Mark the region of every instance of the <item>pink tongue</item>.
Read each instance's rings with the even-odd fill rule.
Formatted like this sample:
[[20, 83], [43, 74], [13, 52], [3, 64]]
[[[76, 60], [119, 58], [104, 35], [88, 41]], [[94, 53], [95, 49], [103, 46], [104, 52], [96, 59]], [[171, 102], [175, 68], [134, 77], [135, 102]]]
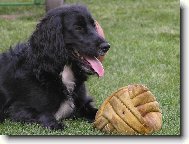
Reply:
[[98, 75], [100, 77], [102, 77], [104, 75], [104, 71], [102, 63], [95, 57], [85, 57], [85, 59], [89, 62], [91, 66]]

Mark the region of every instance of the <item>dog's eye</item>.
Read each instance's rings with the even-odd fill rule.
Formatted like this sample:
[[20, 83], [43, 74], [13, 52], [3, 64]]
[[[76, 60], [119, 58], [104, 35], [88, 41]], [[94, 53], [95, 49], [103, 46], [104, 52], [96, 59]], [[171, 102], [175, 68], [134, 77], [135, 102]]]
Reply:
[[79, 31], [83, 30], [83, 27], [79, 26], [80, 25], [75, 25], [75, 30]]

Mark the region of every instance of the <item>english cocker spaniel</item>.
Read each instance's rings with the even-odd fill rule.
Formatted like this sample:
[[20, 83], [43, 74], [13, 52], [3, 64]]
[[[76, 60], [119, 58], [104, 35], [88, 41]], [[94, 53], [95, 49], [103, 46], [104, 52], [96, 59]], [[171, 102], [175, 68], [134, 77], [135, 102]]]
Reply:
[[0, 122], [3, 122], [6, 117], [12, 120], [12, 121], [30, 123], [38, 123], [50, 129], [64, 129], [64, 124], [60, 120], [71, 117], [76, 118], [80, 116], [93, 122], [97, 109], [92, 106], [92, 98], [86, 94], [85, 82], [89, 75], [96, 74], [103, 77], [104, 71], [103, 66], [97, 58], [104, 55], [110, 47], [107, 41], [97, 33], [95, 22], [90, 13], [85, 6], [79, 5], [67, 5], [49, 11], [43, 19], [37, 25], [35, 30], [27, 42], [18, 44], [14, 47], [0, 55]]

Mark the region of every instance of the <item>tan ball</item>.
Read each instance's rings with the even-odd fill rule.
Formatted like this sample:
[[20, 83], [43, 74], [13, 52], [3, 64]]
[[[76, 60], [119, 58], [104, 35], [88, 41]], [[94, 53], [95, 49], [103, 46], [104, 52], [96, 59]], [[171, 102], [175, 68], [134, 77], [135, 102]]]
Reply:
[[105, 132], [112, 132], [129, 135], [142, 134], [147, 135], [145, 134], [150, 134], [161, 129], [162, 125], [162, 114], [160, 109], [159, 104], [156, 100], [155, 96], [150, 92], [148, 88], [142, 85], [129, 85], [129, 86], [121, 88], [106, 99], [100, 107], [97, 113], [95, 118], [94, 127]]

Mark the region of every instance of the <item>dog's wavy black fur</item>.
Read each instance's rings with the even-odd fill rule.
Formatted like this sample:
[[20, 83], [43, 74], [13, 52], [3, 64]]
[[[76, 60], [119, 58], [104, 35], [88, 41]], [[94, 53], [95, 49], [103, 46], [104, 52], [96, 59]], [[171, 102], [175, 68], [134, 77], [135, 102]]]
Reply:
[[[69, 5], [51, 10], [46, 15], [37, 25], [35, 30], [27, 42], [19, 44], [12, 48], [8, 51], [1, 54], [0, 57], [0, 121], [3, 122], [7, 117], [13, 121], [16, 121], [28, 123], [38, 123], [45, 127], [52, 129], [64, 129], [64, 123], [60, 123], [55, 119], [54, 115], [60, 106], [61, 103], [71, 97], [74, 101], [76, 107], [72, 116], [77, 117], [84, 117], [90, 120], [94, 120], [97, 109], [91, 105], [92, 99], [87, 95], [84, 82], [85, 82], [90, 74], [95, 74], [92, 71], [83, 69], [83, 63], [78, 58], [74, 56], [73, 51], [76, 50], [80, 53], [89, 56], [93, 56], [97, 57], [104, 54], [109, 48], [105, 39], [99, 36], [95, 28], [95, 22], [91, 15], [85, 6], [77, 5]], [[60, 73], [62, 72], [65, 65], [69, 65], [74, 73], [75, 79], [75, 86], [74, 91], [70, 94], [63, 82]]]

